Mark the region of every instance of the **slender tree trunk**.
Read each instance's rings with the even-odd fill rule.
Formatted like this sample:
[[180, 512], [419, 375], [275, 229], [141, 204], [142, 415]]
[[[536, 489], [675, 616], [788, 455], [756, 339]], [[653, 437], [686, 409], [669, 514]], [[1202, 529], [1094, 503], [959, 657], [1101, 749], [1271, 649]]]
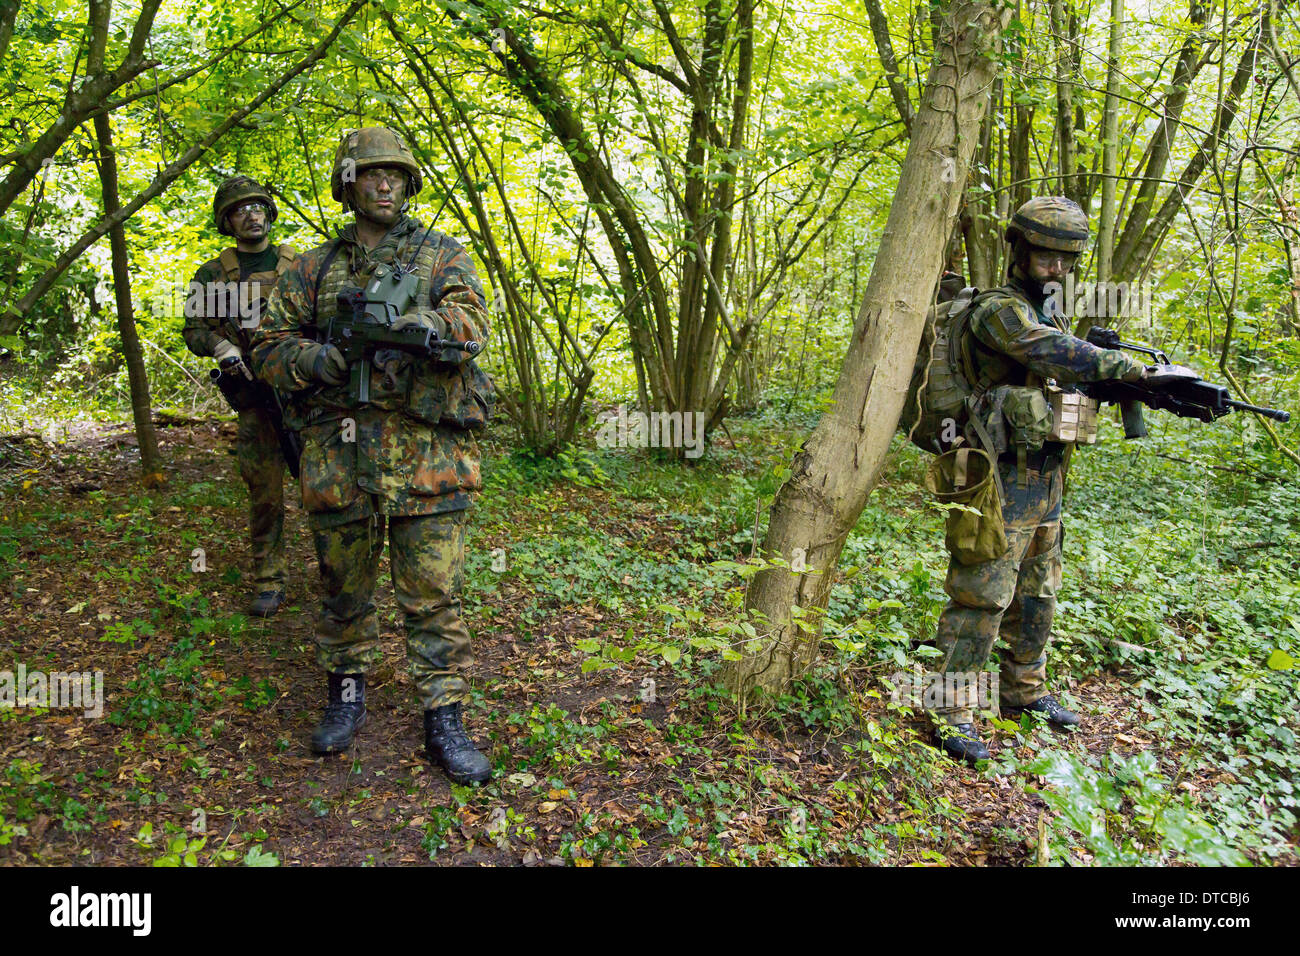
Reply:
[[0, 0], [0, 63], [3, 63], [12, 35], [16, 17], [20, 4], [20, 0]]
[[1116, 179], [1118, 172], [1118, 119], [1119, 63], [1122, 46], [1124, 9], [1123, 0], [1110, 0], [1110, 32], [1105, 105], [1103, 115], [1103, 151], [1100, 218], [1097, 245], [1097, 266], [1095, 272], [1100, 296], [1100, 284], [1111, 279], [1115, 237], [1115, 211]]
[[[147, 486], [159, 485], [164, 480], [156, 433], [153, 426], [148, 382], [141, 344], [134, 320], [130, 284], [130, 264], [123, 223], [119, 222], [109, 230], [111, 260], [118, 327], [122, 342], [122, 352], [127, 366], [132, 410], [141, 458], [142, 481]], [[112, 140], [111, 119], [106, 112], [94, 117], [93, 124], [99, 150], [99, 171], [105, 216], [112, 217], [121, 210], [116, 155]], [[88, 70], [95, 74], [102, 70], [110, 13], [110, 0], [104, 0], [93, 9], [89, 27], [91, 37], [87, 61]]]
[[1076, 160], [1072, 87], [1070, 80], [1073, 48], [1072, 37], [1069, 32], [1071, 20], [1066, 14], [1065, 0], [1051, 0], [1050, 14], [1056, 54], [1056, 73], [1058, 161], [1060, 194], [1078, 201], [1079, 186], [1074, 176]]
[[1239, 60], [1228, 88], [1221, 98], [1211, 127], [1204, 135], [1197, 149], [1158, 209], [1130, 248], [1122, 248], [1114, 259], [1112, 278], [1116, 281], [1132, 281], [1138, 277], [1157, 252], [1177, 212], [1183, 207], [1195, 184], [1216, 153], [1219, 144], [1235, 120], [1241, 99], [1254, 72], [1259, 52], [1260, 33], [1256, 31], [1251, 35]]
[[[128, 371], [132, 411], [141, 457], [142, 478], [147, 487], [163, 482], [162, 464], [152, 419], [149, 388], [142, 347], [134, 319], [130, 283], [129, 258], [124, 226], [120, 223], [110, 229], [109, 235], [118, 327], [122, 342], [122, 350]], [[100, 152], [100, 174], [105, 214], [111, 216], [120, 210], [117, 167], [108, 114], [102, 114], [93, 119]]]
[[727, 663], [724, 674], [730, 688], [743, 697], [755, 689], [781, 691], [816, 659], [822, 615], [827, 604], [839, 555], [878, 477], [903, 404], [924, 321], [977, 137], [997, 63], [992, 57], [1012, 10], [986, 2], [958, 0], [941, 8], [932, 66], [913, 122], [911, 139], [887, 222], [835, 391], [834, 402], [793, 462], [793, 475], [777, 493], [763, 550], [767, 557], [808, 569], [803, 574], [776, 567], [757, 573], [746, 594], [746, 611], [755, 624], [758, 636], [741, 648], [742, 659]]

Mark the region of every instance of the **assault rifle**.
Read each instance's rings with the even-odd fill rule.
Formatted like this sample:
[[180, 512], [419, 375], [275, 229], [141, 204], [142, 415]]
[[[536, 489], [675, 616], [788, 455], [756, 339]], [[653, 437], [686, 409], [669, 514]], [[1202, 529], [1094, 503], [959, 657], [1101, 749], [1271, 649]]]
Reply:
[[474, 356], [481, 352], [481, 345], [475, 341], [457, 342], [438, 338], [434, 330], [414, 325], [394, 329], [394, 323], [413, 306], [418, 287], [418, 276], [413, 272], [416, 255], [409, 264], [378, 265], [364, 289], [355, 286], [343, 288], [338, 295], [339, 312], [327, 328], [325, 342], [339, 349], [350, 367], [350, 389], [359, 404], [369, 403], [372, 359], [382, 350], [396, 350], [428, 360], [439, 360], [445, 350], [459, 350]]
[[1085, 339], [1092, 345], [1107, 349], [1126, 349], [1150, 356], [1156, 365], [1154, 382], [1129, 383], [1117, 380], [1090, 383], [1079, 388], [1088, 396], [1099, 401], [1119, 404], [1126, 438], [1140, 438], [1147, 434], [1142, 411], [1143, 406], [1171, 412], [1178, 416], [1210, 422], [1234, 410], [1251, 411], [1283, 423], [1289, 421], [1291, 415], [1285, 411], [1241, 402], [1230, 398], [1226, 387], [1203, 380], [1192, 371], [1172, 364], [1164, 353], [1151, 347], [1122, 341], [1117, 331], [1093, 326]]

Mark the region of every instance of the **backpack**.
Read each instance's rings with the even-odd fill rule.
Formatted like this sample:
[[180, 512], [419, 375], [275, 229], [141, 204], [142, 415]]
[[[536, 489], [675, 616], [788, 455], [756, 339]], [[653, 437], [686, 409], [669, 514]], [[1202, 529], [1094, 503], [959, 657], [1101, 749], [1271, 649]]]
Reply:
[[951, 301], [940, 302], [928, 311], [899, 427], [916, 446], [932, 454], [941, 454], [963, 439], [971, 422], [970, 407], [977, 394], [971, 383], [973, 376], [962, 344], [971, 316], [979, 302], [990, 295], [970, 286], [963, 288]]

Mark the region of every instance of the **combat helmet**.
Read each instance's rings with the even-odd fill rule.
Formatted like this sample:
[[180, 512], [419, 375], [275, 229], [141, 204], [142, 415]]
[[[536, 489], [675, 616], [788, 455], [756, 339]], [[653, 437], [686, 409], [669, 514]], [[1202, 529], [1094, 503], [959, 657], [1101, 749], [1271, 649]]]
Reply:
[[334, 199], [342, 204], [345, 212], [351, 208], [345, 189], [345, 183], [354, 182], [358, 174], [366, 169], [378, 166], [393, 166], [401, 168], [408, 173], [410, 184], [405, 198], [409, 199], [420, 192], [423, 185], [422, 174], [410, 150], [401, 136], [385, 127], [368, 127], [357, 130], [346, 131], [338, 146], [331, 176], [331, 193]]
[[277, 206], [268, 191], [255, 180], [247, 176], [239, 175], [227, 179], [218, 186], [213, 201], [213, 221], [219, 233], [228, 236], [233, 234], [225, 222], [227, 212], [238, 205], [249, 200], [259, 201], [268, 209], [268, 223], [274, 223], [278, 215]]
[[1005, 238], [1010, 244], [1022, 239], [1033, 246], [1067, 252], [1080, 253], [1086, 251], [1089, 238], [1089, 225], [1087, 216], [1075, 202], [1065, 197], [1036, 197], [1029, 200], [1017, 209], [1006, 229]]

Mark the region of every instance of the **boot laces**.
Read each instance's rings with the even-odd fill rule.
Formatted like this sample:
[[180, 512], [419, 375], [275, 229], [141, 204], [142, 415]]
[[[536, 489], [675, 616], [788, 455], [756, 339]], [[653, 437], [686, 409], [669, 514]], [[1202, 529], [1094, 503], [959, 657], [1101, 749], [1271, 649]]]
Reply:
[[331, 702], [326, 705], [321, 725], [344, 725], [352, 723], [358, 715], [356, 711], [362, 705], [358, 702]]

